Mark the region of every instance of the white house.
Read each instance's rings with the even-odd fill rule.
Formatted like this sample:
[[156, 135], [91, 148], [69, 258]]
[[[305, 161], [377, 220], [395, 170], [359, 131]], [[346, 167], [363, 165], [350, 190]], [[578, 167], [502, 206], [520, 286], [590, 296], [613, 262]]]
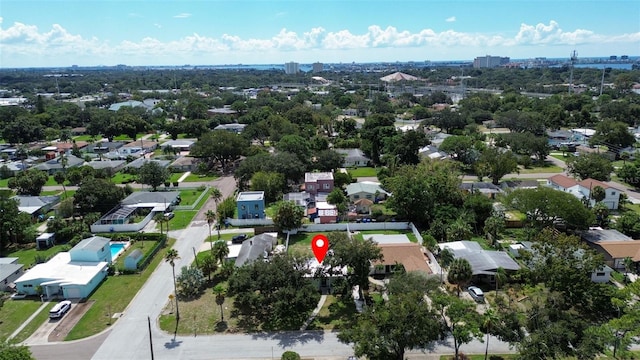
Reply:
[[557, 190], [570, 193], [579, 199], [582, 200], [588, 199], [591, 207], [595, 205], [596, 201], [591, 198], [591, 190], [597, 186], [602, 187], [605, 191], [606, 196], [602, 202], [610, 209], [614, 210], [618, 209], [620, 195], [622, 191], [603, 182], [589, 178], [579, 182], [574, 179], [561, 174], [557, 174], [547, 179], [547, 185]]
[[59, 297], [67, 299], [87, 298], [106, 276], [111, 257], [110, 248], [110, 239], [102, 237], [95, 236], [83, 240], [68, 252], [60, 252], [47, 262], [34, 266], [15, 281], [17, 291], [22, 294], [36, 295], [41, 291], [48, 299]]
[[12, 288], [15, 280], [21, 276], [23, 272], [23, 265], [18, 263], [19, 258], [13, 257], [0, 257], [0, 291], [10, 291]]

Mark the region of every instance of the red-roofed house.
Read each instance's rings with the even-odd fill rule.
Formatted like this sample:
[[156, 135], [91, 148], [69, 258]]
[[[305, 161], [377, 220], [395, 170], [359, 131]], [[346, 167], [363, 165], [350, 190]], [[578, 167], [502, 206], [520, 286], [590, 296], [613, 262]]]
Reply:
[[597, 186], [602, 187], [605, 191], [606, 196], [602, 202], [610, 209], [618, 209], [620, 195], [622, 191], [603, 182], [589, 178], [579, 182], [572, 178], [561, 174], [557, 174], [547, 179], [547, 185], [557, 190], [571, 193], [580, 200], [589, 199], [591, 206], [595, 205], [595, 200], [590, 198], [591, 190]]

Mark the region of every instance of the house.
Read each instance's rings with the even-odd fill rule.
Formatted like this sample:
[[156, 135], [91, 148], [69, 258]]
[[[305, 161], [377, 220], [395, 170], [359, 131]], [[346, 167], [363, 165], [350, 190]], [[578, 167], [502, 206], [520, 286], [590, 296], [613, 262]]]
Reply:
[[110, 152], [114, 152], [126, 144], [123, 142], [114, 142], [104, 141], [102, 142], [92, 143], [87, 146], [86, 151], [90, 153], [102, 154]]
[[49, 248], [55, 245], [55, 233], [44, 233], [39, 235], [36, 239], [36, 248], [40, 250]]
[[45, 171], [48, 175], [52, 175], [63, 170], [65, 168], [67, 169], [80, 166], [85, 163], [84, 159], [79, 158], [73, 155], [65, 155], [64, 158], [66, 163], [64, 168], [62, 157], [57, 157], [53, 159], [48, 160], [44, 162], [34, 166], [33, 168], [38, 170]]
[[195, 140], [185, 139], [180, 139], [176, 140], [172, 140], [162, 143], [161, 146], [163, 149], [168, 147], [175, 150], [179, 152], [186, 151], [190, 151], [191, 149], [195, 144]]
[[461, 183], [459, 186], [460, 189], [466, 192], [471, 193], [478, 192], [492, 199], [495, 199], [496, 195], [503, 193], [502, 189], [498, 186], [492, 183], [484, 182], [471, 182], [469, 183]]
[[242, 133], [242, 132], [247, 125], [245, 124], [232, 123], [230, 124], [222, 124], [215, 127], [214, 130], [222, 130], [227, 131], [238, 134]]
[[344, 159], [343, 166], [346, 167], [365, 167], [369, 165], [370, 159], [365, 155], [363, 151], [357, 148], [351, 148], [349, 149], [335, 149], [336, 152], [343, 155]]
[[519, 189], [533, 189], [537, 188], [540, 184], [537, 180], [506, 180], [501, 182], [500, 187], [503, 191], [507, 191]]
[[586, 201], [588, 199], [590, 206], [594, 206], [596, 202], [591, 196], [591, 190], [597, 186], [602, 187], [605, 191], [606, 196], [602, 202], [611, 210], [617, 210], [619, 205], [619, 200], [622, 190], [618, 189], [600, 181], [588, 178], [579, 182], [576, 180], [562, 174], [557, 174], [547, 179], [547, 185], [557, 190], [570, 193], [582, 201]]
[[[178, 191], [160, 191], [156, 192], [142, 191], [136, 191], [131, 194], [121, 201], [120, 205], [115, 207], [89, 227], [93, 233], [141, 231], [155, 215], [171, 210], [176, 205], [180, 203], [180, 196]], [[137, 222], [132, 222], [136, 215], [145, 217]]]
[[86, 134], [87, 130], [87, 128], [85, 127], [75, 127], [70, 130], [72, 136], [78, 136]]
[[34, 196], [18, 195], [10, 198], [18, 202], [18, 210], [28, 214], [35, 218], [48, 212], [60, 201], [60, 196]]
[[149, 162], [154, 162], [158, 164], [162, 167], [166, 168], [173, 162], [169, 160], [162, 160], [150, 159], [143, 157], [141, 157], [129, 163], [124, 166], [125, 169], [139, 169], [145, 164]]
[[75, 148], [80, 150], [85, 148], [88, 146], [88, 142], [84, 141], [74, 141], [72, 142], [59, 142], [53, 143], [49, 146], [41, 148], [41, 150], [46, 151], [54, 151], [57, 153], [64, 153], [68, 154]]
[[449, 248], [452, 252], [455, 259], [462, 258], [467, 260], [471, 265], [474, 281], [481, 282], [486, 282], [490, 284], [495, 284], [495, 275], [498, 268], [502, 268], [507, 272], [520, 270], [520, 267], [506, 252], [483, 250], [479, 243], [472, 241], [453, 241], [455, 242], [442, 243], [438, 245], [440, 249]]
[[581, 239], [585, 241], [593, 249], [604, 256], [606, 265], [614, 269], [621, 270], [625, 270], [625, 260], [628, 256], [635, 264], [636, 269], [640, 269], [640, 240], [635, 240], [614, 229], [604, 229], [597, 227], [593, 227], [588, 230], [581, 233]]
[[108, 238], [94, 236], [83, 240], [68, 252], [61, 252], [45, 263], [36, 265], [15, 280], [16, 288], [19, 293], [29, 295], [36, 295], [41, 292], [47, 299], [57, 298], [74, 299], [87, 298], [107, 275], [108, 267], [111, 257]]
[[374, 262], [371, 274], [389, 275], [396, 271], [396, 265], [403, 265], [405, 272], [415, 271], [419, 271], [430, 275], [432, 272], [428, 264], [428, 257], [423, 253], [420, 245], [416, 243], [408, 243], [387, 243], [379, 244], [383, 258]]
[[212, 108], [207, 110], [208, 115], [211, 117], [221, 115], [236, 115], [237, 111], [234, 110], [229, 107], [225, 107], [221, 108]]
[[238, 218], [240, 219], [244, 219], [265, 218], [265, 204], [264, 191], [249, 191], [245, 192], [240, 192], [236, 198]]
[[354, 203], [361, 199], [366, 199], [376, 203], [380, 200], [384, 200], [391, 194], [381, 188], [380, 183], [374, 182], [364, 181], [349, 184], [346, 188], [347, 197], [349, 198], [350, 202]]
[[424, 158], [428, 158], [434, 160], [443, 160], [447, 158], [448, 158], [448, 154], [444, 152], [439, 150], [436, 146], [432, 145], [426, 145], [418, 150], [418, 154], [422, 157]]
[[267, 258], [273, 250], [277, 243], [276, 235], [268, 233], [263, 233], [250, 238], [243, 242], [235, 262], [235, 267], [240, 267], [253, 261]]
[[374, 204], [375, 203], [371, 200], [364, 198], [359, 199], [354, 202], [353, 201], [353, 206], [356, 208], [351, 211], [355, 210], [356, 214], [371, 214], [371, 208]]
[[112, 175], [119, 171], [127, 164], [125, 160], [93, 160], [95, 161], [85, 162], [84, 166], [88, 166], [96, 170], [104, 170], [109, 171]]
[[334, 186], [334, 182], [333, 173], [329, 172], [309, 172], [305, 174], [305, 191], [310, 194], [315, 195], [319, 193], [329, 193], [333, 190]]
[[180, 172], [187, 172], [196, 171], [198, 163], [198, 159], [193, 157], [187, 156], [182, 156], [178, 158], [168, 166], [171, 171]]
[[335, 205], [331, 205], [324, 201], [317, 201], [314, 207], [307, 210], [307, 214], [310, 220], [320, 224], [334, 223], [337, 222], [338, 215], [338, 211]]
[[128, 149], [132, 153], [143, 151], [147, 153], [152, 152], [158, 148], [159, 142], [155, 141], [148, 140], [144, 140], [140, 140], [132, 141], [122, 146], [121, 150]]
[[0, 257], [0, 292], [7, 292], [12, 291], [15, 287], [14, 281], [20, 277], [23, 273], [23, 264], [18, 264], [18, 258], [14, 257]]
[[313, 202], [314, 204], [314, 198], [312, 195], [305, 192], [292, 192], [283, 195], [283, 201], [293, 201], [297, 205], [304, 208], [307, 208], [309, 204]]
[[345, 278], [348, 274], [348, 270], [346, 266], [340, 267], [320, 263], [315, 259], [309, 259], [306, 264], [307, 273], [303, 277], [311, 278], [314, 284], [322, 294], [327, 294], [333, 293], [332, 285], [336, 280]]

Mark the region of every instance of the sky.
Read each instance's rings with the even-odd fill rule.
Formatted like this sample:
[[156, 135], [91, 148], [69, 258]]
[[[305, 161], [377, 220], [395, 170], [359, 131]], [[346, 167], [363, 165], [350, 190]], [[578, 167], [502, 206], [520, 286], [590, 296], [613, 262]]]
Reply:
[[437, 1], [433, 0], [112, 0], [1, 0], [0, 5], [0, 68], [118, 65], [176, 65], [281, 64], [292, 61], [304, 64], [316, 62], [331, 63], [466, 60], [485, 55], [506, 56], [516, 59], [539, 57], [568, 58], [574, 49], [580, 58], [616, 55], [640, 56], [640, 0], [496, 0], [492, 1], [466, 0]]

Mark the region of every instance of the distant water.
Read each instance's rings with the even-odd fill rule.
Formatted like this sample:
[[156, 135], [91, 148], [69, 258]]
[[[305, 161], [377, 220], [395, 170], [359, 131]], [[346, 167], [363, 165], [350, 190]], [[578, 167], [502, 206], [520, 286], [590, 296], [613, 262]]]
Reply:
[[[576, 68], [590, 68], [601, 69], [606, 68], [626, 70], [631, 70], [633, 63], [580, 63], [575, 65]], [[565, 64], [561, 65], [556, 65], [551, 67], [562, 67], [567, 65]]]
[[[218, 65], [208, 66], [208, 68], [216, 69], [233, 70], [279, 70], [284, 71], [284, 64], [269, 64], [255, 65], [257, 64], [250, 65], [238, 64], [236, 65]], [[299, 70], [305, 72], [311, 71], [312, 67], [308, 65], [299, 65]]]

